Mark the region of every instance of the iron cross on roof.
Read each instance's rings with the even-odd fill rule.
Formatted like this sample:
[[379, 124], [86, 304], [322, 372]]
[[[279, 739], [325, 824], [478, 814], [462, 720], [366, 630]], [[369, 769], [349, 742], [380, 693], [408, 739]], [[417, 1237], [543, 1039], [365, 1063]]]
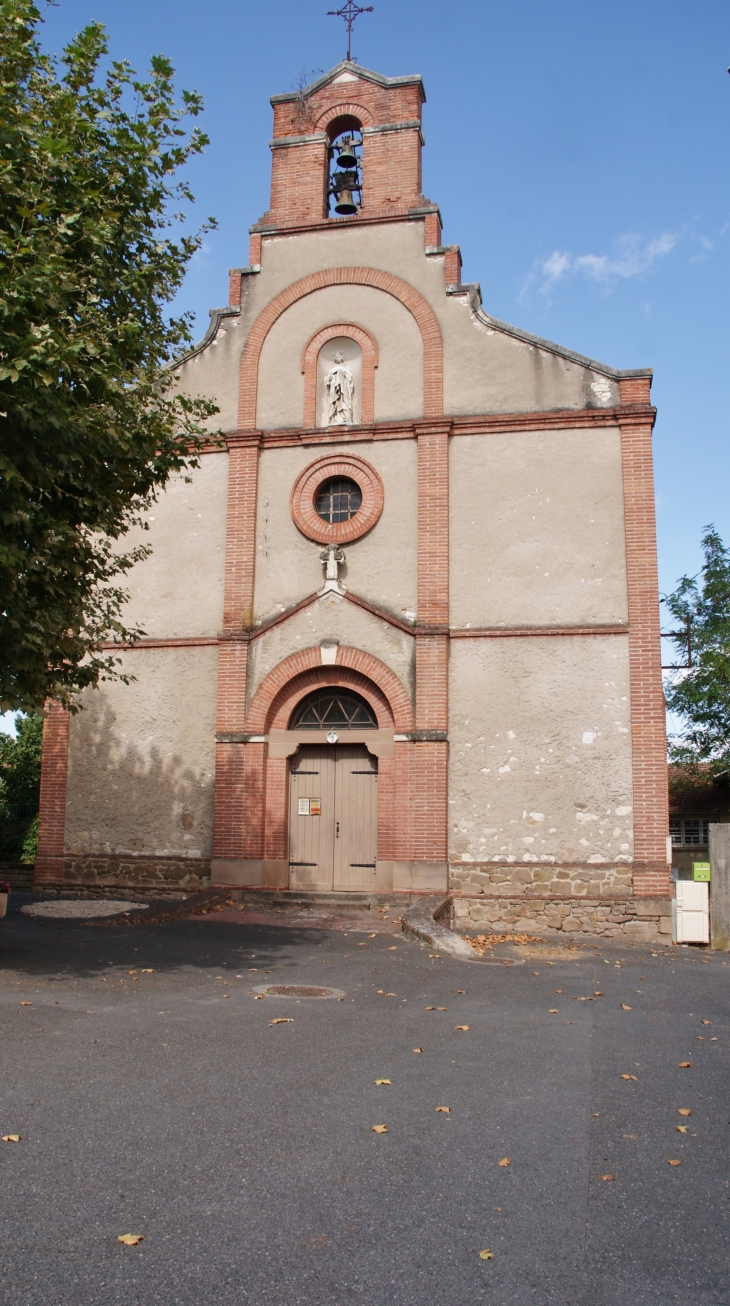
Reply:
[[354, 0], [347, 0], [347, 3], [337, 10], [331, 11], [327, 11], [329, 16], [341, 16], [347, 25], [347, 36], [348, 42], [346, 59], [348, 62], [352, 61], [351, 56], [351, 39], [352, 29], [357, 17], [366, 12], [373, 12], [373, 6], [361, 6], [354, 3]]

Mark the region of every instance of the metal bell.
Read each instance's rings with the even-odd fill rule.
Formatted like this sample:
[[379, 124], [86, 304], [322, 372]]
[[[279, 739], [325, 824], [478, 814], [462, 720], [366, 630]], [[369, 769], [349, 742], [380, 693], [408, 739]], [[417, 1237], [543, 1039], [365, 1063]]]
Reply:
[[337, 194], [337, 202], [334, 207], [334, 211], [338, 214], [343, 215], [352, 215], [357, 213], [358, 207], [353, 198], [352, 191], [344, 189]]
[[345, 137], [341, 145], [337, 146], [339, 153], [337, 163], [337, 168], [348, 169], [357, 168], [359, 162], [354, 152], [353, 138]]

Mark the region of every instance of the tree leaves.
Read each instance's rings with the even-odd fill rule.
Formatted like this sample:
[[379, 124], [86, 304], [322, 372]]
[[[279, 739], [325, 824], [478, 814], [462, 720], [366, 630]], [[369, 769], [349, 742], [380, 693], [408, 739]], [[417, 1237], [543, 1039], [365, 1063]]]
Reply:
[[372, 1127], [372, 1132], [375, 1132], [379, 1134], [384, 1134], [388, 1132], [388, 1127], [384, 1124], [379, 1124]]
[[724, 771], [730, 758], [730, 553], [712, 525], [706, 527], [702, 540], [704, 560], [699, 576], [681, 578], [676, 589], [665, 601], [676, 629], [671, 637], [677, 650], [678, 668], [665, 691], [668, 709], [684, 719], [685, 727], [683, 734], [670, 739], [670, 756], [673, 761], [693, 765], [707, 761], [716, 772]]
[[[126, 596], [118, 581], [149, 552], [142, 541], [146, 510], [172, 474], [193, 468], [214, 404], [176, 393], [177, 379], [170, 363], [190, 341], [188, 320], [164, 315], [204, 234], [170, 236], [171, 204], [192, 198], [186, 184], [173, 177], [208, 141], [197, 128], [188, 133], [181, 123], [200, 112], [201, 99], [191, 92], [176, 105], [169, 61], [155, 59], [147, 81], [138, 81], [124, 62], [102, 67], [108, 48], [103, 28], [93, 22], [68, 45], [60, 62], [41, 51], [38, 10], [30, 0], [5, 0], [0, 9], [0, 120], [4, 126], [0, 175], [0, 594], [0, 708], [40, 709], [48, 696], [74, 707], [74, 694], [103, 678], [124, 678], [108, 642], [124, 643], [142, 633], [119, 620]], [[132, 528], [140, 528], [128, 548], [119, 545]]]
[[128, 1233], [117, 1236], [117, 1241], [127, 1246], [131, 1247], [136, 1246], [140, 1243], [145, 1240], [145, 1235]]

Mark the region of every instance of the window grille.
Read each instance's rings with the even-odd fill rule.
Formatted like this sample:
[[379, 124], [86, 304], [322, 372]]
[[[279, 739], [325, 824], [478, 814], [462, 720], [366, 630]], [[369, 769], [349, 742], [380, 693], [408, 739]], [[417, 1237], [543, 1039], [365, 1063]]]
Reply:
[[686, 818], [670, 817], [670, 831], [672, 846], [677, 848], [688, 847], [707, 846], [709, 841], [709, 822], [700, 818]]
[[289, 729], [302, 729], [325, 730], [335, 727], [339, 729], [364, 729], [377, 728], [377, 723], [372, 709], [365, 699], [351, 691], [329, 690], [317, 690], [305, 698], [297, 707], [290, 721]]
[[316, 510], [321, 519], [329, 523], [335, 523], [350, 520], [357, 513], [362, 503], [362, 494], [360, 488], [353, 480], [346, 478], [336, 478], [325, 482], [317, 492], [316, 503]]

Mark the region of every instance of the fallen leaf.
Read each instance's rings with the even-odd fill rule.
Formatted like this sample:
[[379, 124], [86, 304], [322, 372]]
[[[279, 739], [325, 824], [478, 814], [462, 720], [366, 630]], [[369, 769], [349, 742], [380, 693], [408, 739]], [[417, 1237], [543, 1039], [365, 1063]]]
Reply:
[[675, 1126], [676, 1130], [682, 1134], [686, 1134], [688, 1130], [688, 1125], [679, 1125]]
[[275, 1018], [269, 1021], [269, 1026], [273, 1026], [282, 1023], [293, 1023], [293, 1018]]
[[263, 1000], [265, 995], [263, 994], [260, 994], [256, 995], [254, 1000]]
[[16, 1143], [22, 1140], [20, 1134], [10, 1134], [2, 1136], [2, 1142], [11, 1142]]
[[625, 1011], [631, 1011], [632, 1007], [622, 1003], [621, 1005], [621, 1009]]
[[692, 1113], [691, 1109], [683, 1108], [678, 1109], [678, 1114], [683, 1115], [681, 1116], [687, 1117], [691, 1116]]
[[611, 1174], [605, 1174], [601, 1176], [602, 1181], [608, 1182], [609, 1181], [613, 1181], [615, 1177]]
[[135, 1246], [145, 1240], [145, 1235], [127, 1233], [123, 1235], [118, 1236], [117, 1241], [127, 1246]]
[[556, 989], [555, 992], [562, 995], [563, 991], [562, 989]]
[[141, 970], [141, 973], [154, 973], [154, 968], [146, 968]]
[[668, 1165], [675, 1167], [681, 1165], [681, 1159], [668, 1159]]
[[258, 973], [258, 968], [248, 968], [249, 973]]
[[627, 1073], [620, 1075], [623, 1080], [632, 1080], [638, 1082], [637, 1077]]
[[[714, 1036], [709, 1040], [712, 1041], [718, 1041], [718, 1037]], [[723, 964], [725, 964], [724, 962]]]
[[678, 1067], [681, 1068], [691, 1068], [692, 1064], [692, 1063], [688, 1061], [684, 1061], [686, 1062], [678, 1063]]
[[483, 1249], [479, 1254], [480, 1259], [485, 1260], [493, 1259], [493, 1255], [492, 1251], [488, 1249]]
[[559, 1013], [558, 1009], [549, 1009], [549, 1014], [559, 1014]]
[[362, 942], [361, 942], [356, 946], [366, 946], [366, 941]]
[[493, 1206], [492, 1210], [493, 1209], [495, 1211], [501, 1212], [502, 1208], [501, 1207]]
[[423, 1047], [417, 1047], [412, 1049], [413, 1052], [417, 1054], [421, 1053], [424, 1051]]
[[127, 970], [126, 974], [133, 975], [137, 974], [137, 970]]
[[229, 998], [230, 996], [229, 994], [225, 994], [221, 996], [224, 998]]
[[450, 1114], [450, 1107], [446, 1106], [436, 1106], [438, 1107], [435, 1109], [436, 1113], [442, 1112], [440, 1113]]
[[382, 990], [378, 990], [376, 991], [378, 995], [384, 995], [384, 991]]
[[465, 1031], [469, 1031], [471, 1026], [467, 1025], [458, 1025], [454, 1028], [457, 1030]]
[[431, 1011], [435, 1010], [435, 1007], [431, 1006], [427, 1006], [424, 1010]]
[[394, 996], [392, 997], [398, 996], [394, 993], [390, 992], [386, 992], [385, 991], [384, 996]]
[[29, 1001], [22, 1001], [18, 1004], [21, 1006], [31, 1006], [33, 1002]]
[[504, 1168], [509, 1167], [511, 1163], [510, 1157], [505, 1157], [498, 1161], [498, 1166]]
[[372, 1127], [372, 1132], [375, 1132], [379, 1134], [383, 1134], [389, 1131], [385, 1124], [380, 1124]]
[[603, 992], [601, 991], [594, 991], [594, 996], [603, 996]]
[[374, 1084], [379, 1085], [391, 1085], [391, 1080], [387, 1078], [383, 1078], [374, 1080]]
[[467, 991], [463, 990], [457, 990], [457, 994], [465, 995]]
[[704, 1019], [700, 1022], [704, 1025], [708, 1026], [712, 1024], [712, 1022], [708, 1020]]
[[388, 950], [397, 950], [397, 945], [391, 945]]
[[373, 938], [377, 937], [377, 934], [375, 933], [371, 933], [368, 937], [372, 939]]
[[445, 1007], [437, 1007], [436, 1010], [440, 1012], [446, 1011], [448, 1009]]

